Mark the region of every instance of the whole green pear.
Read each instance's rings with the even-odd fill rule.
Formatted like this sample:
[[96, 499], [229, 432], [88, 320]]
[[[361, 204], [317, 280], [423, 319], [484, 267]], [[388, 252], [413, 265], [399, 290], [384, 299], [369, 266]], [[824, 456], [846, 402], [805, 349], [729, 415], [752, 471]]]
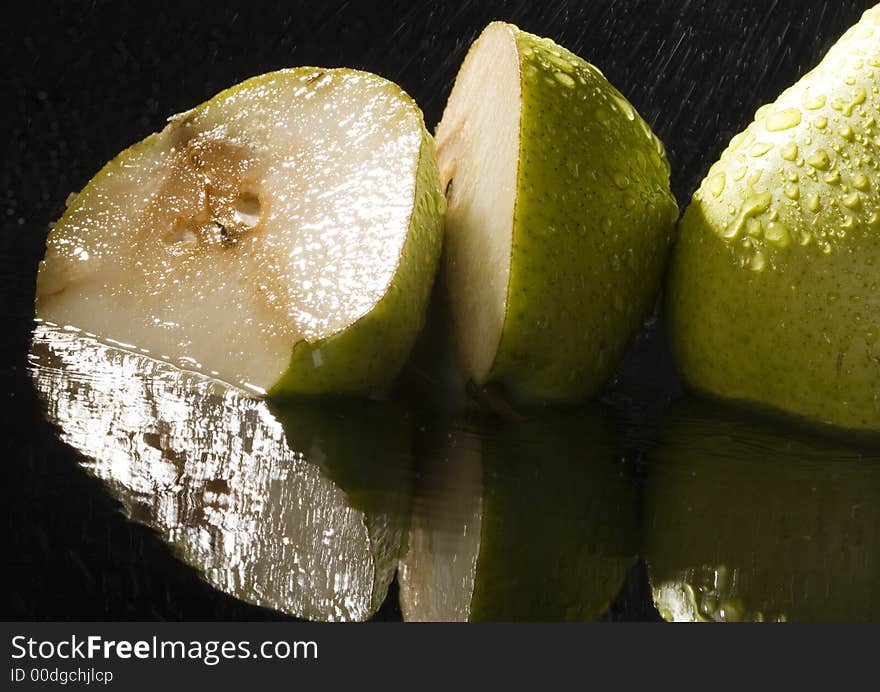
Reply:
[[683, 376], [695, 389], [851, 429], [880, 430], [880, 292], [878, 286], [880, 251], [880, 6], [871, 9], [834, 45], [819, 65], [770, 104], [760, 108], [748, 129], [734, 137], [718, 162], [711, 167], [683, 217], [671, 264], [666, 298], [672, 346]]

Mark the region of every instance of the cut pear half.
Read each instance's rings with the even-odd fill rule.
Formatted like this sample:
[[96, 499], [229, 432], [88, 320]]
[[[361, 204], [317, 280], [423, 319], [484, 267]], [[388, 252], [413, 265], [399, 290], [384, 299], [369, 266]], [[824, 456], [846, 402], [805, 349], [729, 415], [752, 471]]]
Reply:
[[387, 387], [401, 367], [421, 325], [440, 250], [444, 202], [439, 184], [432, 139], [425, 130], [421, 110], [399, 87], [376, 75], [344, 69], [299, 68], [271, 73], [245, 81], [192, 110], [173, 117], [165, 129], [118, 155], [77, 195], [49, 237], [37, 287], [37, 316], [48, 322], [73, 327], [262, 393], [372, 392]]
[[504, 384], [517, 399], [573, 401], [594, 393], [607, 379], [657, 294], [678, 208], [669, 188], [669, 168], [662, 145], [629, 103], [594, 66], [556, 44], [500, 22], [491, 23], [472, 46], [460, 70], [436, 134], [441, 181], [447, 197], [445, 271], [457, 347], [464, 370], [478, 385], [494, 382]]

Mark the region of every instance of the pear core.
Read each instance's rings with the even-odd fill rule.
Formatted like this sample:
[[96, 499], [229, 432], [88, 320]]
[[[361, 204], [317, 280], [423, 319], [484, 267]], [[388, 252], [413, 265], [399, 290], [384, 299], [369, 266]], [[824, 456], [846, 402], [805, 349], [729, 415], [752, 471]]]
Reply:
[[[399, 269], [419, 201], [417, 189], [422, 154], [434, 157], [419, 108], [399, 87], [375, 75], [349, 70], [298, 68], [255, 77], [172, 119], [166, 128], [123, 152], [106, 166], [73, 201], [50, 235], [37, 283], [36, 317], [52, 324], [70, 325], [114, 343], [264, 394], [287, 372], [295, 344], [313, 344], [343, 332], [372, 311], [388, 292]], [[314, 350], [309, 367], [323, 366], [321, 350]]]

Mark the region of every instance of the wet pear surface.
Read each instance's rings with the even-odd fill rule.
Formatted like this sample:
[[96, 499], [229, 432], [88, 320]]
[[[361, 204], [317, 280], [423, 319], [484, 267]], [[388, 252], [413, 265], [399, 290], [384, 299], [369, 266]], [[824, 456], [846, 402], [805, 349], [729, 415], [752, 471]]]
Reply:
[[[442, 208], [432, 145], [418, 107], [399, 87], [375, 75], [351, 70], [296, 68], [255, 77], [225, 91], [200, 106], [171, 118], [166, 128], [119, 154], [75, 197], [51, 233], [37, 286], [37, 316], [63, 326], [67, 324], [142, 350], [150, 355], [262, 393], [276, 385], [288, 368], [296, 343], [319, 344], [378, 309], [380, 320], [390, 318], [382, 304], [396, 278], [406, 299], [397, 298], [390, 312], [405, 316], [406, 329], [384, 324], [385, 332], [394, 334], [385, 349], [391, 351], [414, 338], [437, 261]], [[331, 349], [308, 352], [306, 386], [336, 390], [370, 389], [384, 378], [347, 370]], [[382, 369], [370, 353], [360, 353], [362, 368]], [[402, 356], [389, 358], [384, 366], [392, 371], [403, 363]]]
[[880, 8], [873, 8], [833, 46], [821, 63], [772, 102], [756, 110], [754, 122], [733, 138], [719, 160], [709, 170], [683, 218], [672, 262], [667, 300], [673, 342], [683, 375], [694, 387], [726, 398], [751, 401], [848, 428], [880, 430], [880, 404], [876, 386], [880, 348], [880, 301], [877, 280], [880, 239]]

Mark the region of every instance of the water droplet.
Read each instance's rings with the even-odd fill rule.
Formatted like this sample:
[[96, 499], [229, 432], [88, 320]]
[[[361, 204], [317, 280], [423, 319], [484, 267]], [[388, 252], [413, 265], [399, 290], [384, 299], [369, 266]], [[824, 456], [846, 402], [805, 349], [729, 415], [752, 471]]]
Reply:
[[823, 129], [827, 126], [828, 122], [826, 117], [822, 116], [817, 116], [812, 122], [813, 126], [818, 129]]
[[829, 184], [835, 184], [839, 183], [840, 179], [840, 175], [839, 171], [834, 171], [824, 176], [824, 181]]
[[746, 199], [743, 205], [742, 213], [739, 222], [728, 229], [723, 233], [723, 237], [727, 239], [733, 239], [739, 236], [749, 218], [756, 216], [768, 210], [772, 202], [772, 196], [769, 192], [755, 194]]
[[788, 161], [794, 161], [797, 157], [798, 151], [798, 147], [794, 142], [790, 142], [784, 146], [780, 149], [780, 154], [782, 158]]
[[767, 227], [764, 236], [767, 242], [779, 248], [787, 248], [791, 243], [791, 236], [789, 231], [786, 226], [778, 222], [770, 222]]
[[803, 104], [805, 109], [810, 110], [816, 110], [824, 107], [826, 103], [826, 99], [825, 95], [819, 95], [807, 99]]
[[766, 263], [765, 258], [762, 252], [758, 251], [752, 256], [750, 261], [749, 268], [753, 271], [758, 272], [763, 271]]
[[857, 189], [863, 191], [867, 189], [869, 185], [869, 181], [866, 175], [862, 173], [856, 173], [853, 177], [852, 182], [853, 186]]
[[796, 200], [800, 197], [800, 187], [796, 184], [793, 183], [785, 185], [784, 189], [784, 193], [789, 199]]
[[737, 168], [734, 172], [734, 181], [738, 181], [745, 177], [748, 169], [744, 166]]
[[709, 190], [713, 197], [719, 197], [725, 188], [726, 181], [726, 177], [725, 173], [721, 172], [710, 178], [709, 185]]
[[630, 179], [625, 174], [617, 172], [613, 176], [613, 180], [616, 186], [620, 189], [626, 189], [630, 184]]
[[627, 118], [628, 120], [633, 121], [636, 115], [634, 110], [630, 103], [624, 98], [621, 95], [615, 94], [613, 96], [621, 110]]
[[564, 86], [568, 88], [574, 88], [576, 84], [575, 80], [571, 76], [564, 72], [558, 71], [554, 73], [555, 79]]
[[812, 167], [819, 170], [827, 170], [830, 164], [830, 159], [827, 153], [823, 149], [818, 149], [807, 159], [807, 163]]
[[852, 141], [854, 137], [854, 133], [852, 129], [849, 125], [845, 125], [839, 129], [839, 133], [844, 139], [848, 141]]
[[749, 236], [758, 238], [762, 236], [763, 232], [763, 226], [759, 219], [753, 218], [747, 218], [745, 225], [746, 232]]
[[760, 157], [764, 155], [768, 152], [773, 148], [773, 144], [769, 142], [756, 142], [751, 148], [749, 152], [750, 156], [755, 157]]
[[812, 193], [807, 200], [807, 208], [812, 212], [817, 213], [821, 208], [821, 204], [820, 197], [818, 193]]
[[766, 129], [772, 132], [786, 130], [796, 126], [801, 123], [801, 113], [799, 109], [795, 108], [788, 108], [774, 113], [767, 118], [766, 123]]
[[860, 203], [860, 195], [858, 191], [852, 191], [842, 197], [842, 203], [846, 208], [852, 209], [858, 207]]

